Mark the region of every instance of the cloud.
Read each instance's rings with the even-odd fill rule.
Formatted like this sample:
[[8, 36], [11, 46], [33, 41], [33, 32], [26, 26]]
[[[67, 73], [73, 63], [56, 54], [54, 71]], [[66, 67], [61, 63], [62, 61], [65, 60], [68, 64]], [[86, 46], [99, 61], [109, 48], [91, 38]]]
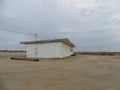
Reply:
[[[0, 28], [6, 28], [12, 31], [16, 31], [28, 33], [37, 33], [39, 34], [38, 38], [41, 39], [60, 38], [69, 38], [75, 43], [77, 47], [76, 50], [78, 50], [85, 51], [83, 50], [89, 51], [94, 50], [92, 51], [103, 50], [114, 50], [118, 49], [119, 43], [120, 34], [119, 29], [120, 19], [119, 21], [120, 14], [119, 12], [120, 8], [119, 4], [119, 0], [9, 0], [5, 0], [1, 10], [0, 10], [2, 14], [0, 14]], [[10, 45], [9, 49], [10, 48], [14, 48], [15, 45], [19, 45], [15, 43], [26, 40], [33, 40], [35, 36], [28, 36], [12, 34], [8, 34], [2, 33], [0, 31], [0, 37], [2, 42], [3, 42], [1, 47], [3, 48], [5, 44], [6, 45]], [[3, 41], [11, 41], [7, 43]], [[14, 35], [16, 35], [16, 38], [14, 38]], [[19, 48], [21, 47], [16, 47]]]
[[7, 18], [11, 18], [10, 19], [14, 18], [14, 17], [10, 12], [6, 11], [2, 11], [2, 15]]
[[88, 2], [84, 2], [81, 0], [53, 0], [53, 1], [49, 3], [53, 4], [57, 4], [57, 8], [59, 8], [61, 10], [63, 11], [61, 12], [68, 13], [68, 15], [74, 15], [77, 13], [75, 12], [80, 12], [81, 14], [86, 16], [90, 14], [95, 11], [96, 7], [97, 9], [97, 4], [93, 2], [90, 2], [86, 3]]

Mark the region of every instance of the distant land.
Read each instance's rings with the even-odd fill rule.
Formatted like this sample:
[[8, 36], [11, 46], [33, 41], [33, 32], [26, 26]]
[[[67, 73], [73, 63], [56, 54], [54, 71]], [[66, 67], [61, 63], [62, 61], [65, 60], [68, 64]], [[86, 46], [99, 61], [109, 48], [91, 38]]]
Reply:
[[[120, 52], [109, 52], [105, 51], [103, 52], [99, 51], [95, 52], [97, 51], [93, 52], [88, 52], [90, 51], [86, 52], [88, 51], [84, 52], [74, 52], [74, 54], [79, 55], [77, 54], [84, 55], [110, 55], [108, 56], [120, 55]], [[24, 50], [0, 50], [0, 52], [27, 52]]]
[[24, 50], [0, 50], [0, 52], [27, 52]]

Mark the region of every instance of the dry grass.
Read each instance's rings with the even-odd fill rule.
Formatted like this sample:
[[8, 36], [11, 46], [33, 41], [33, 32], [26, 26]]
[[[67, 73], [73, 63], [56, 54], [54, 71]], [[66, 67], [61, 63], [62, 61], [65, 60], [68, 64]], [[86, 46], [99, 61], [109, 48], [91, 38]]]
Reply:
[[15, 52], [0, 52], [0, 90], [120, 90], [120, 56], [118, 55], [113, 56], [109, 56], [105, 55], [106, 56], [98, 55], [78, 55], [63, 59], [53, 60], [45, 59], [47, 60], [40, 59], [40, 61], [39, 62], [23, 61], [18, 61], [10, 60], [10, 57], [13, 56], [25, 56], [25, 53], [23, 52], [13, 53]]

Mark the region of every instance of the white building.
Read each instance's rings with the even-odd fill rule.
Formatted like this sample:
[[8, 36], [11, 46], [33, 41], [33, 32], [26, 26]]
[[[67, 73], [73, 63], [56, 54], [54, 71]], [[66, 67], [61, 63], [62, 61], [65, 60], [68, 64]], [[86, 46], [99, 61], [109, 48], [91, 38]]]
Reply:
[[25, 44], [27, 47], [27, 57], [30, 58], [61, 58], [65, 57], [70, 56], [73, 54], [73, 48], [76, 46], [68, 39], [54, 39], [52, 40], [47, 40], [33, 41], [27, 41], [21, 42], [21, 44]]

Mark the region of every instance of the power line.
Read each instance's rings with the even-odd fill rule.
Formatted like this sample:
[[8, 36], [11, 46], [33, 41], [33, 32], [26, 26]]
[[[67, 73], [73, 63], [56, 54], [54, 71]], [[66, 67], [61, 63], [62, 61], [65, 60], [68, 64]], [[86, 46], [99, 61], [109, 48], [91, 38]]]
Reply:
[[11, 31], [6, 29], [0, 28], [0, 31], [3, 31], [12, 33], [16, 33], [28, 35], [33, 35], [35, 34], [29, 33], [19, 32], [15, 31]]
[[[15, 31], [10, 30], [2, 28], [0, 28], [0, 31], [10, 32], [11, 33], [15, 33], [27, 35], [35, 36], [36, 38], [36, 34], [38, 36], [42, 36], [37, 33], [31, 34], [33, 33], [28, 33]], [[45, 35], [49, 35], [50, 34], [43, 34]], [[52, 35], [50, 35], [50, 36], [51, 36]]]

